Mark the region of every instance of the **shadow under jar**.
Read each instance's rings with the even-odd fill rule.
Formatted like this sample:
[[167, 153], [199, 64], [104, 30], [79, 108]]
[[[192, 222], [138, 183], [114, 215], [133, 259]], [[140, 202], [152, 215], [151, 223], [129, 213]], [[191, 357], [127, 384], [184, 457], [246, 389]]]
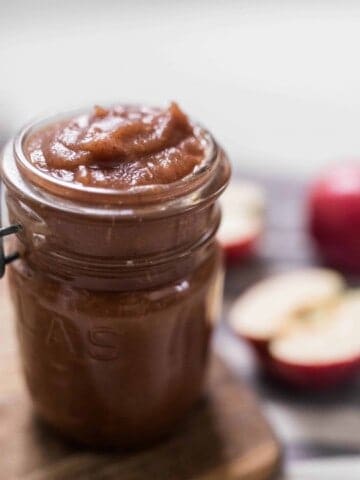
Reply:
[[21, 224], [21, 230], [9, 240], [10, 250], [19, 252], [20, 258], [8, 266], [8, 277], [16, 312], [17, 331], [24, 374], [36, 412], [58, 431], [76, 441], [90, 445], [131, 447], [145, 444], [168, 433], [201, 395], [211, 331], [218, 314], [222, 292], [222, 257], [214, 236], [220, 222], [220, 210], [216, 201], [228, 182], [230, 170], [227, 158], [208, 132], [204, 131], [205, 146], [203, 163], [191, 173], [174, 182], [117, 189], [83, 185], [52, 176], [36, 167], [30, 160], [25, 147], [30, 137], [50, 125], [72, 117], [68, 114], [42, 120], [27, 127], [3, 149], [2, 168], [5, 198], [10, 224]]

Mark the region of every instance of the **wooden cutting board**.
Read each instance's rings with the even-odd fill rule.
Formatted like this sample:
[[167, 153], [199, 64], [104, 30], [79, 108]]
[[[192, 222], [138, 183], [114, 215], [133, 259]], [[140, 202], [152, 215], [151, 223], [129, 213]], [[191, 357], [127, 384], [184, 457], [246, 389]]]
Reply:
[[73, 447], [55, 435], [32, 416], [31, 406], [22, 383], [13, 329], [12, 310], [8, 300], [8, 294], [5, 280], [0, 280], [0, 480], [154, 480], [225, 480], [230, 479], [253, 480], [266, 480], [279, 468], [280, 448], [270, 428], [261, 413], [255, 397], [241, 379], [233, 377], [225, 366], [218, 359], [212, 358], [209, 376], [209, 383], [205, 397], [188, 417], [171, 438], [147, 450], [127, 454], [115, 453], [101, 453]]

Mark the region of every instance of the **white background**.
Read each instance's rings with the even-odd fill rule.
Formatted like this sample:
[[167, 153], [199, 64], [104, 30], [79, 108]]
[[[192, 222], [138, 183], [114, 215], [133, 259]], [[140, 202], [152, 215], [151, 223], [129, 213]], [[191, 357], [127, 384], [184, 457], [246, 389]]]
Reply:
[[0, 0], [0, 131], [3, 139], [17, 129], [22, 123], [44, 111], [61, 110], [94, 103], [121, 101], [142, 101], [154, 104], [163, 104], [172, 99], [178, 100], [185, 110], [206, 124], [226, 147], [236, 167], [247, 170], [301, 174], [313, 173], [328, 161], [360, 156], [359, 118], [360, 114], [360, 2], [344, 1], [199, 0], [103, 1]]

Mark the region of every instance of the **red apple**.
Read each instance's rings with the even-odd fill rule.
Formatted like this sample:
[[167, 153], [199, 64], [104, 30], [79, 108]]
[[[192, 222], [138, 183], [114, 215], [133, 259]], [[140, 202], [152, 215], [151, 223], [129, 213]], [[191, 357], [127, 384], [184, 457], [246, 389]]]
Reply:
[[316, 180], [310, 189], [308, 210], [309, 218], [309, 229], [320, 254], [329, 264], [349, 271], [360, 272], [360, 162], [331, 168]]
[[330, 309], [318, 310], [316, 314], [300, 319], [294, 328], [289, 332], [272, 341], [269, 348], [272, 361], [271, 368], [272, 373], [293, 386], [302, 388], [317, 389], [332, 387], [352, 378], [360, 372], [360, 293], [352, 293], [344, 296], [340, 303]]
[[263, 189], [253, 182], [247, 181], [231, 183], [221, 199], [222, 209], [222, 220], [218, 235], [220, 242], [223, 246], [227, 262], [230, 263], [242, 260], [254, 254], [256, 250], [258, 242], [261, 236], [264, 226], [265, 195]]
[[308, 268], [306, 269], [277, 274], [266, 279], [249, 288], [234, 304], [230, 313], [230, 323], [236, 334], [245, 339], [251, 344], [265, 368], [271, 368], [271, 362], [269, 362], [269, 346], [270, 342], [285, 332], [296, 322], [297, 316], [310, 312], [314, 309], [324, 305], [328, 305], [335, 301], [343, 290], [344, 282], [341, 276], [333, 271], [321, 268]]

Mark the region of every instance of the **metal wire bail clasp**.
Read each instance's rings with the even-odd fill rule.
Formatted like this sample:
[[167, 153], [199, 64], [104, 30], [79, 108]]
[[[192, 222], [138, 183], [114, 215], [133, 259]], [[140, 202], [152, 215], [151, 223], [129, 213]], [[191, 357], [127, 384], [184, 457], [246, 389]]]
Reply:
[[5, 268], [7, 264], [15, 260], [19, 257], [19, 253], [15, 252], [6, 256], [5, 256], [4, 252], [3, 243], [3, 237], [19, 232], [22, 228], [20, 224], [14, 224], [0, 229], [0, 278], [4, 277], [5, 272]]

